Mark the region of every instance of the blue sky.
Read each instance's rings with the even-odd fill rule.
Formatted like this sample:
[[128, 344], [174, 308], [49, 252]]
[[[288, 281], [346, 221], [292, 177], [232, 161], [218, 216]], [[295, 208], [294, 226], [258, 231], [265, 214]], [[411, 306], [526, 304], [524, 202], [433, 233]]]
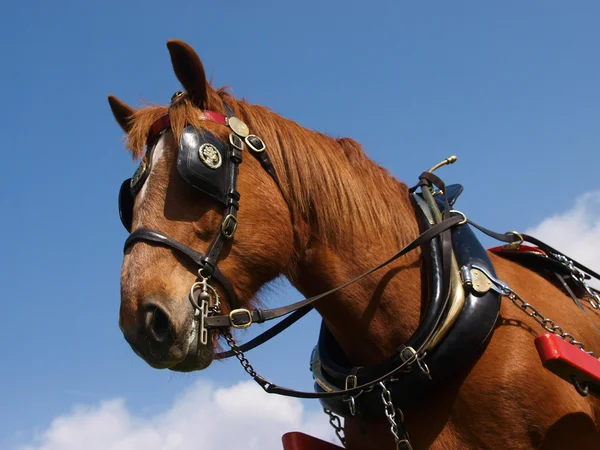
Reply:
[[[147, 418], [167, 408], [190, 384], [204, 379], [223, 387], [248, 378], [235, 361], [215, 364], [202, 373], [182, 374], [153, 370], [130, 351], [118, 328], [119, 276], [125, 232], [118, 219], [117, 194], [121, 181], [132, 174], [135, 167], [124, 150], [122, 135], [111, 114], [105, 97], [111, 93], [136, 107], [144, 100], [165, 104], [179, 87], [171, 67], [165, 43], [170, 38], [184, 39], [197, 50], [215, 86], [230, 85], [235, 95], [265, 106], [309, 128], [357, 139], [370, 156], [402, 180], [412, 185], [419, 173], [452, 153], [459, 156], [458, 163], [440, 173], [448, 183], [462, 182], [466, 189], [457, 205], [473, 220], [500, 231], [534, 227], [550, 216], [568, 211], [582, 195], [598, 190], [600, 127], [599, 3], [593, 1], [471, 2], [328, 1], [278, 2], [161, 2], [153, 0], [142, 2], [13, 2], [4, 6], [0, 18], [2, 163], [0, 167], [0, 204], [3, 241], [0, 263], [2, 363], [0, 373], [0, 449], [25, 443], [76, 404], [95, 404], [109, 398], [123, 398], [133, 413]], [[315, 313], [278, 339], [249, 354], [256, 369], [275, 382], [306, 390], [313, 386], [307, 364], [320, 322]], [[267, 294], [272, 305], [299, 299], [300, 295], [281, 282]], [[319, 404], [311, 402], [304, 407], [316, 411]]]

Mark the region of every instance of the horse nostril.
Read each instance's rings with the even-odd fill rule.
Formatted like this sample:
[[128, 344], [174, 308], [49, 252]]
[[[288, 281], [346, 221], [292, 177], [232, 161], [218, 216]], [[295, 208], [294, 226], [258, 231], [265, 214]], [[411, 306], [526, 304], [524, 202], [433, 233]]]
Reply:
[[159, 343], [165, 343], [171, 339], [172, 339], [172, 331], [173, 331], [170, 320], [166, 313], [158, 306], [151, 306], [145, 314], [144, 323], [145, 328], [150, 337], [155, 341]]

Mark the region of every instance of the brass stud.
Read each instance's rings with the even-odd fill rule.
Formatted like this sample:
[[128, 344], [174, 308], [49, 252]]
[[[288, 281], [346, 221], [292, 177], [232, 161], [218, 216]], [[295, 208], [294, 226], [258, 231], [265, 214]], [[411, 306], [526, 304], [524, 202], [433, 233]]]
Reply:
[[239, 136], [243, 138], [244, 138], [249, 135], [249, 129], [247, 125], [239, 119], [236, 117], [230, 117], [228, 120], [228, 124], [231, 129]]

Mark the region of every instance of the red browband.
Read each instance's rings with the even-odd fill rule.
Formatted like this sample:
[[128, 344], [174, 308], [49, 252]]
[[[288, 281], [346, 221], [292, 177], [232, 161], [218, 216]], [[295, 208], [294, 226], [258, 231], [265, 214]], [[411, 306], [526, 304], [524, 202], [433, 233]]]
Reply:
[[[169, 114], [165, 114], [165, 115], [158, 119], [151, 127], [148, 136], [148, 141], [152, 140], [155, 136], [165, 129], [171, 125]], [[221, 124], [227, 126], [227, 117], [219, 113], [211, 111], [202, 111], [200, 117], [201, 120], [206, 120]]]

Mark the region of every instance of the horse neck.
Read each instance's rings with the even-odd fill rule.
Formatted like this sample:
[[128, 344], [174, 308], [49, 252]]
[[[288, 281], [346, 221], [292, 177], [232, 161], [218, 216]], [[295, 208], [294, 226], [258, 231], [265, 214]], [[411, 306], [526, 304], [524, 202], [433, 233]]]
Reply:
[[[287, 275], [295, 287], [306, 296], [311, 296], [334, 288], [361, 274], [390, 256], [417, 236], [418, 226], [407, 188], [368, 158], [357, 143], [350, 139], [336, 139], [311, 131], [266, 110], [253, 111], [245, 104], [240, 112], [253, 128], [269, 142], [269, 152], [282, 186], [282, 191], [291, 210], [296, 232], [303, 235], [297, 241], [298, 261]], [[356, 364], [371, 364], [388, 356], [400, 343], [405, 342], [418, 325], [421, 306], [421, 276], [420, 251], [415, 251], [356, 283], [318, 302], [315, 306], [349, 358]], [[316, 159], [317, 163], [307, 168]]]
[[[421, 307], [421, 275], [420, 252], [414, 252], [350, 286], [317, 302], [315, 307], [351, 362], [360, 365], [372, 365], [389, 356], [401, 343], [406, 342], [418, 325]], [[297, 270], [292, 279], [295, 287], [307, 297], [335, 288], [365, 272], [396, 252], [399, 248], [376, 233], [355, 237], [356, 246], [338, 245], [329, 245], [316, 239], [303, 251], [304, 257], [297, 266]], [[415, 223], [415, 237], [418, 229]]]

